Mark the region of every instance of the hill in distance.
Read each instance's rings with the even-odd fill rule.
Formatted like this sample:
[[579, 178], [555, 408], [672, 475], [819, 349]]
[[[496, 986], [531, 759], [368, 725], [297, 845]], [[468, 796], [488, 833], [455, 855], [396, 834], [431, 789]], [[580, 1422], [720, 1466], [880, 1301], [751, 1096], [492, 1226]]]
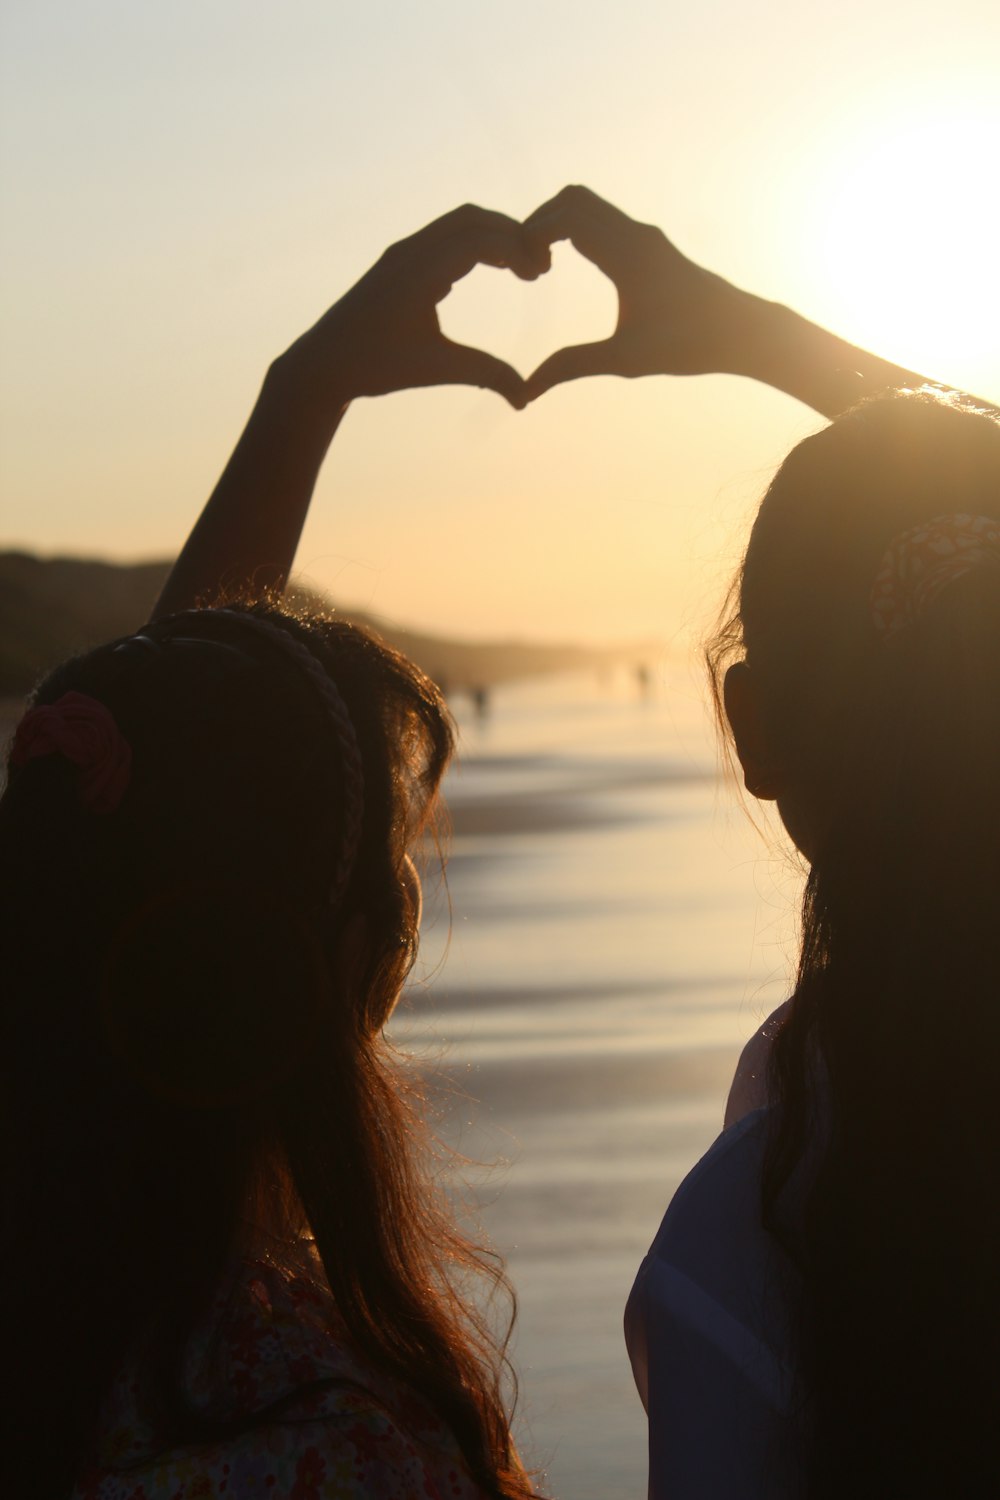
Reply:
[[[71, 654], [134, 631], [147, 619], [170, 568], [170, 560], [123, 564], [68, 557], [42, 558], [23, 552], [0, 552], [0, 697], [22, 698], [48, 669]], [[464, 641], [424, 634], [357, 611], [336, 609], [338, 617], [369, 627], [425, 670], [447, 692], [481, 692], [507, 681], [578, 668], [609, 666], [624, 661], [643, 663], [659, 654], [659, 644], [650, 641], [604, 648], [511, 641]], [[296, 588], [293, 583], [288, 596], [293, 606], [307, 606], [329, 612], [336, 608], [332, 600], [312, 589]]]

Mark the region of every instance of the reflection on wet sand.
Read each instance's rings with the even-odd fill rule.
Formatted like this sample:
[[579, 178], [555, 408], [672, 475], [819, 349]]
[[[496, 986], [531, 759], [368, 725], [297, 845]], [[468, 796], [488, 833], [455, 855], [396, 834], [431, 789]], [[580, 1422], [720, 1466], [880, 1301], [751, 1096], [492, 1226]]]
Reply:
[[630, 1284], [673, 1189], [720, 1129], [726, 1092], [742, 1042], [785, 993], [797, 881], [784, 859], [773, 861], [718, 784], [713, 733], [694, 689], [669, 695], [661, 680], [639, 699], [633, 681], [582, 677], [497, 691], [488, 719], [463, 722], [465, 753], [447, 787], [453, 827], [446, 887], [429, 875], [420, 978], [397, 1014], [393, 1032], [425, 1061], [448, 1139], [485, 1168], [475, 1177], [483, 1218], [494, 1245], [507, 1256], [521, 1304], [515, 1356], [521, 1380], [520, 1438], [529, 1462], [547, 1468], [551, 1493], [570, 1500], [645, 1493], [645, 1426], [621, 1337], [621, 1315]]

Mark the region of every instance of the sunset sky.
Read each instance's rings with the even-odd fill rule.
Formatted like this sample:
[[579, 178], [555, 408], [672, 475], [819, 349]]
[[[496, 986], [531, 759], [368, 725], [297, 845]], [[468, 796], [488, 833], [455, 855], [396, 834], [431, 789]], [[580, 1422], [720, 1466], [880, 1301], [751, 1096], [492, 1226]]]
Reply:
[[[0, 322], [0, 545], [133, 559], [175, 553], [236, 438], [269, 360], [359, 276], [389, 242], [466, 199], [522, 217], [568, 181], [584, 182], [635, 216], [659, 224], [690, 257], [900, 363], [1000, 402], [1000, 9], [995, 0], [845, 0], [833, 10], [792, 0], [705, 0], [685, 8], [668, 0], [512, 0], [496, 9], [479, 1], [177, 0], [6, 0], [0, 23], [0, 238], [4, 267]], [[342, 600], [424, 628], [473, 635], [601, 639], [651, 634], [679, 644], [705, 627], [773, 465], [822, 420], [789, 398], [730, 377], [577, 382], [518, 415], [489, 393], [445, 388], [359, 403], [348, 415], [325, 468], [299, 558], [300, 571]], [[549, 278], [529, 287], [482, 268], [455, 292], [441, 313], [447, 331], [504, 355], [525, 372], [557, 345], [611, 332], [615, 294], [599, 273], [564, 247]]]

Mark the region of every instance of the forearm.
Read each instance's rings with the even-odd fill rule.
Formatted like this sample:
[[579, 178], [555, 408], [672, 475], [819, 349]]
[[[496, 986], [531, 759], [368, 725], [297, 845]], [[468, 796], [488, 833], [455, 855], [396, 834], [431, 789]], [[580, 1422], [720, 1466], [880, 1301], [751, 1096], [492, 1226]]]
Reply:
[[811, 322], [786, 307], [740, 291], [738, 297], [731, 352], [731, 371], [766, 383], [793, 396], [831, 419], [864, 397], [892, 387], [914, 387], [934, 383], [918, 373], [892, 363], [855, 346]]
[[180, 554], [155, 607], [153, 619], [198, 605], [206, 606], [237, 593], [254, 597], [281, 592], [287, 581], [320, 468], [347, 404], [334, 402], [321, 406], [313, 399], [308, 370], [293, 348], [271, 365], [244, 432]]
[[516, 407], [524, 406], [524, 382], [514, 369], [493, 356], [443, 337], [436, 307], [457, 280], [481, 263], [507, 267], [528, 281], [545, 271], [550, 259], [519, 222], [467, 204], [390, 247], [370, 270], [271, 366], [246, 429], [183, 549], [157, 603], [154, 618], [199, 605], [210, 605], [238, 592], [252, 597], [281, 591], [287, 580], [323, 458], [348, 404], [358, 396], [378, 396], [405, 389], [456, 383], [494, 390]]

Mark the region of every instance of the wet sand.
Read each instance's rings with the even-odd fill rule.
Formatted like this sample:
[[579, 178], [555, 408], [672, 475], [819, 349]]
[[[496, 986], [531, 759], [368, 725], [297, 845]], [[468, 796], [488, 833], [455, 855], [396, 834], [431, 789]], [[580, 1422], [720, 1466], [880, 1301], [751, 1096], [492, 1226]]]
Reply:
[[424, 978], [402, 1007], [394, 1032], [428, 1060], [446, 1138], [475, 1161], [497, 1164], [474, 1175], [484, 1226], [508, 1264], [521, 1304], [514, 1352], [521, 1384], [519, 1437], [527, 1462], [544, 1470], [541, 1486], [561, 1500], [594, 1500], [646, 1493], [645, 1421], [625, 1354], [620, 1322], [631, 1282], [675, 1187], [720, 1130], [725, 1098], [742, 1043], [786, 992], [795, 889], [782, 868], [775, 874], [741, 816], [722, 813], [710, 727], [698, 702], [661, 697], [640, 703], [625, 684], [614, 689], [582, 680], [498, 695], [492, 722], [464, 721], [467, 755], [448, 785], [453, 825], [447, 896], [430, 881], [424, 930]]

